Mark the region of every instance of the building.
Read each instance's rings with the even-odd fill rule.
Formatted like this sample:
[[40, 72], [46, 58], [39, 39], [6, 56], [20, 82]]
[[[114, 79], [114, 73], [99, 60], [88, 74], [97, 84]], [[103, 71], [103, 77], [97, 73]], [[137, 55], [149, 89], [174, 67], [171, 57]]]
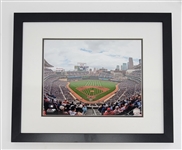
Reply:
[[121, 72], [123, 69], [122, 64], [121, 66]]
[[121, 70], [119, 69], [119, 65], [117, 65], [116, 68], [117, 71]]
[[108, 70], [102, 67], [101, 69], [98, 69], [103, 72], [107, 71]]
[[122, 68], [122, 70], [127, 70], [127, 64], [125, 63], [123, 63]]
[[128, 69], [132, 69], [133, 67], [133, 58], [129, 57], [128, 68]]

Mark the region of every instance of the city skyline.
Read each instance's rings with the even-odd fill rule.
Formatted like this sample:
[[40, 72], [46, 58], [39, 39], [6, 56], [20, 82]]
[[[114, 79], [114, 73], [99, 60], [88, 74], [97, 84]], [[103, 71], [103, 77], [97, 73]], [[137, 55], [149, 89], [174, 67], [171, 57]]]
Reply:
[[82, 62], [87, 64], [88, 67], [89, 65], [89, 69], [100, 68], [104, 68], [110, 70], [115, 70], [117, 65], [121, 66], [124, 63], [128, 63], [130, 56], [133, 60], [133, 65], [135, 65], [139, 64], [139, 60], [141, 59], [141, 40], [45, 40], [44, 43], [44, 59], [46, 59], [50, 64], [54, 66], [54, 68], [60, 67], [66, 70], [67, 71], [73, 71], [78, 62]]

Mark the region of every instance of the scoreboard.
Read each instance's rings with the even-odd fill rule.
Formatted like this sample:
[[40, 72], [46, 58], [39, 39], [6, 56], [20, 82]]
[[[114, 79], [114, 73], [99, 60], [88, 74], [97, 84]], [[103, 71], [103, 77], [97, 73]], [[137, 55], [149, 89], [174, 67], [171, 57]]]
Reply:
[[73, 68], [77, 71], [87, 71], [89, 67], [90, 66], [76, 66]]

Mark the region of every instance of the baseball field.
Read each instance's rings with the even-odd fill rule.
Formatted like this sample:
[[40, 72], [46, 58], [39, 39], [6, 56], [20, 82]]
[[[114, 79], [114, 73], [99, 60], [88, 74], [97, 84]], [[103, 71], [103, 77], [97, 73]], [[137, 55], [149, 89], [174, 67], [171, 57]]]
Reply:
[[83, 80], [79, 81], [74, 81], [69, 83], [68, 87], [73, 95], [77, 97], [78, 99], [84, 101], [82, 100], [89, 102], [94, 102], [104, 100], [104, 98], [106, 98], [110, 95], [117, 91], [117, 84], [113, 82], [108, 81], [96, 80]]

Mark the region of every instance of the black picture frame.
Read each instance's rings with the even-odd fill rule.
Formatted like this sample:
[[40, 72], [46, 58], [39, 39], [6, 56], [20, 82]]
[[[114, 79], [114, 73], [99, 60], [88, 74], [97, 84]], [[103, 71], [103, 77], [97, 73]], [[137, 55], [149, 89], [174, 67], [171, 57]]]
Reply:
[[[171, 143], [173, 142], [173, 96], [172, 89], [173, 91], [172, 82], [172, 34], [171, 13], [14, 13], [14, 43], [13, 47], [14, 51], [13, 56], [13, 67], [12, 106], [12, 122], [11, 141], [14, 142], [78, 142], [103, 143], [105, 142], [110, 143], [133, 142], [140, 142]], [[162, 30], [163, 62], [163, 106], [164, 112], [163, 116], [164, 120], [164, 134], [120, 134], [112, 133], [114, 134], [106, 133], [43, 133], [21, 133], [21, 128], [22, 98], [22, 62], [23, 28], [23, 22], [162, 22]]]

